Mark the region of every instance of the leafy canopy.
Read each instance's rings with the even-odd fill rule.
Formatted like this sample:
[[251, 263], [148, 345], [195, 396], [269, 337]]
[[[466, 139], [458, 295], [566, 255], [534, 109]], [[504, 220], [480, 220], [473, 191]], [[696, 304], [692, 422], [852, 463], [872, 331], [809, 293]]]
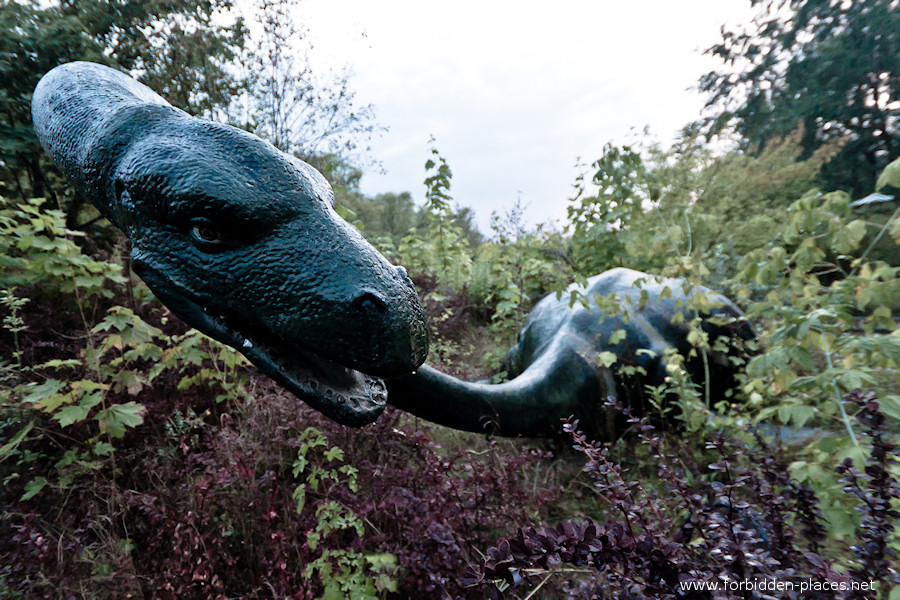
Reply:
[[877, 175], [892, 160], [900, 156], [898, 121], [900, 117], [900, 55], [896, 50], [900, 42], [900, 15], [893, 0], [824, 1], [820, 0], [750, 0], [759, 11], [750, 30], [723, 30], [721, 41], [706, 51], [724, 62], [725, 68], [704, 75], [699, 89], [710, 94], [708, 105], [718, 111], [708, 124], [714, 133], [730, 125], [743, 137], [747, 146], [761, 148], [772, 138], [783, 137], [800, 125], [804, 127], [803, 147], [806, 157], [829, 140], [845, 138], [845, 146], [823, 171], [827, 188], [865, 194], [872, 190]]

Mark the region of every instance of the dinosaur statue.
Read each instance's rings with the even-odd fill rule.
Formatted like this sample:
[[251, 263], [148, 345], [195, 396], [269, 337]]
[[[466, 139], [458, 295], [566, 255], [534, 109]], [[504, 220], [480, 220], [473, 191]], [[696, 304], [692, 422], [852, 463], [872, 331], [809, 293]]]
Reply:
[[35, 132], [46, 151], [80, 193], [130, 239], [132, 268], [171, 311], [194, 328], [242, 352], [261, 371], [307, 403], [338, 422], [356, 426], [374, 421], [384, 408], [387, 392], [382, 377], [412, 372], [424, 361], [428, 348], [426, 316], [404, 268], [393, 266], [334, 212], [332, 188], [315, 169], [243, 130], [193, 117], [173, 107], [149, 89], [116, 70], [92, 63], [74, 62], [57, 67], [43, 77], [33, 93], [32, 110]]
[[[633, 270], [615, 269], [591, 278], [585, 288], [573, 287], [587, 302], [569, 305], [568, 296], [544, 298], [531, 313], [505, 368], [512, 381], [495, 385], [462, 382], [423, 365], [428, 346], [426, 317], [404, 268], [394, 267], [334, 212], [332, 188], [316, 170], [245, 131], [189, 116], [124, 74], [100, 65], [78, 61], [57, 67], [44, 76], [33, 93], [32, 110], [36, 133], [48, 154], [80, 192], [130, 239], [132, 268], [172, 312], [203, 333], [242, 352], [260, 371], [333, 420], [355, 427], [375, 420], [388, 402], [408, 412], [457, 429], [527, 436], [556, 436], [560, 430], [560, 419], [575, 414], [587, 431], [612, 439], [621, 429], [602, 404], [612, 395], [640, 409], [644, 384], [660, 385], [667, 375], [662, 356], [669, 347], [687, 354], [691, 300], [702, 295], [713, 303], [709, 315], [740, 318], [740, 311], [722, 296], [704, 288], [685, 289], [679, 280], [657, 281]], [[723, 388], [731, 376], [727, 353], [714, 352], [703, 361], [691, 360], [687, 366], [694, 380]], [[744, 340], [754, 335], [748, 323], [703, 321], [706, 333]], [[638, 367], [646, 374], [632, 381], [600, 362], [604, 352], [612, 352], [618, 364]], [[622, 310], [611, 313], [600, 298], [617, 293]]]
[[[666, 349], [674, 349], [687, 358], [693, 349], [689, 341], [690, 323], [699, 312], [693, 307], [704, 307], [701, 329], [712, 343], [721, 336], [727, 338], [729, 350], [717, 349], [691, 358], [684, 364], [693, 382], [708, 388], [712, 399], [722, 399], [734, 384], [731, 357], [744, 353], [744, 342], [755, 337], [755, 333], [738, 308], [725, 297], [701, 286], [691, 286], [679, 279], [659, 279], [631, 269], [617, 268], [589, 278], [585, 286], [574, 284], [558, 298], [554, 293], [540, 301], [527, 318], [516, 345], [503, 361], [509, 381], [498, 384], [465, 382], [425, 366], [412, 373], [388, 380], [388, 403], [423, 418], [456, 429], [510, 436], [553, 437], [561, 435], [561, 419], [575, 415], [582, 430], [598, 440], [615, 440], [623, 431], [624, 419], [615, 409], [604, 408], [605, 400], [611, 396], [640, 415], [648, 411], [645, 387], [665, 384], [668, 374], [665, 358]], [[622, 376], [621, 366], [639, 367], [639, 375]], [[616, 364], [603, 366], [600, 353], [611, 352]], [[570, 303], [573, 292], [583, 300]]]

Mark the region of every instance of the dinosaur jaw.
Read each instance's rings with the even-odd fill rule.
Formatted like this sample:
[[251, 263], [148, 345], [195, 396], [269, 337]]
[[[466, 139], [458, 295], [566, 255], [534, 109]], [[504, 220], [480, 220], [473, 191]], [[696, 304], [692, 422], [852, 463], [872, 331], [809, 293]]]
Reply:
[[134, 262], [135, 270], [157, 296], [171, 311], [188, 324], [206, 335], [239, 351], [267, 376], [318, 411], [336, 422], [350, 426], [361, 426], [375, 421], [384, 409], [387, 398], [387, 387], [381, 379], [350, 368], [292, 344], [274, 340], [275, 336], [259, 332], [250, 333], [233, 318], [213, 313], [192, 298], [188, 292], [145, 266], [141, 268]]
[[359, 426], [374, 422], [384, 409], [387, 397], [386, 385], [381, 379], [350, 368], [300, 348], [269, 345], [241, 334], [235, 330], [231, 330], [233, 335], [242, 339], [240, 346], [234, 346], [265, 374], [302, 400], [331, 419], [344, 425]]

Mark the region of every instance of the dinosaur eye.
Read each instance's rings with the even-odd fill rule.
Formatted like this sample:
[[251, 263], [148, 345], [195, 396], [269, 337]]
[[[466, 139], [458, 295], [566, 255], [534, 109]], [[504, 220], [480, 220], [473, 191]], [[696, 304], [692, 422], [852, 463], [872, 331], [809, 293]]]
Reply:
[[210, 221], [206, 219], [194, 219], [192, 223], [191, 235], [194, 242], [201, 250], [210, 250], [224, 243], [226, 239], [223, 233]]

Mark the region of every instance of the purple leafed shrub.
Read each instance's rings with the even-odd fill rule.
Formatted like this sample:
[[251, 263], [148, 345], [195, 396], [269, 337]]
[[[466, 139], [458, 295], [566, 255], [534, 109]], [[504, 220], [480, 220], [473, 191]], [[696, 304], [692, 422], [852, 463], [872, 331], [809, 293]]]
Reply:
[[377, 424], [378, 434], [365, 439], [372, 446], [369, 451], [356, 447], [361, 475], [360, 486], [366, 490], [365, 498], [353, 508], [357, 514], [373, 527], [374, 533], [367, 542], [374, 542], [378, 550], [396, 555], [402, 568], [401, 589], [414, 598], [441, 598], [482, 597], [459, 585], [458, 578], [466, 564], [477, 557], [473, 549], [485, 546], [478, 540], [493, 540], [512, 520], [534, 518], [543, 505], [553, 497], [553, 491], [542, 486], [535, 495], [531, 493], [532, 485], [523, 479], [523, 471], [544, 457], [540, 451], [523, 449], [517, 453], [503, 448], [496, 442], [489, 442], [486, 449], [478, 453], [465, 449], [445, 452], [432, 440], [428, 427], [412, 430], [399, 426], [401, 413], [393, 411]]
[[[534, 592], [555, 577], [566, 582], [568, 598], [876, 598], [868, 583], [880, 581], [878, 594], [885, 599], [897, 577], [889, 560], [894, 557], [887, 544], [897, 512], [891, 509], [891, 500], [900, 497], [897, 484], [887, 468], [894, 460], [894, 446], [885, 441], [884, 418], [872, 396], [855, 392], [847, 397], [860, 408], [859, 419], [873, 443], [864, 474], [857, 473], [848, 462], [837, 468], [847, 483], [846, 490], [859, 498], [864, 517], [857, 543], [851, 548], [856, 564], [848, 570], [838, 570], [841, 555], [827, 559], [820, 551], [825, 533], [812, 491], [791, 481], [785, 466], [758, 437], [756, 448], [738, 447], [721, 438], [706, 444], [713, 457], [705, 472], [667, 454], [660, 436], [644, 419], [628, 418], [657, 464], [662, 489], [653, 489], [638, 482], [624, 479], [620, 465], [609, 459], [609, 448], [587, 440], [574, 422], [565, 424], [577, 450], [583, 454], [596, 491], [607, 509], [597, 520], [568, 520], [554, 527], [526, 527], [487, 551], [485, 558], [467, 568], [462, 581], [467, 586], [485, 590], [495, 599]], [[785, 589], [774, 592], [752, 588], [754, 582], [781, 582]], [[706, 584], [719, 585], [715, 591]]]
[[[509, 523], [539, 518], [538, 510], [553, 496], [552, 490], [522, 479], [544, 454], [471, 437], [452, 438], [462, 445], [469, 439], [481, 449], [444, 450], [432, 439], [429, 427], [391, 410], [378, 423], [357, 431], [334, 424], [268, 383], [258, 382], [253, 397], [216, 404], [210, 400], [192, 410], [184, 395], [157, 387], [139, 397], [148, 410], [143, 426], [122, 439], [112, 462], [64, 485], [50, 484], [32, 499], [20, 503], [21, 482], [0, 491], [0, 500], [8, 509], [0, 523], [0, 596], [25, 599], [59, 597], [194, 599], [267, 598], [313, 599], [322, 596], [324, 582], [303, 572], [309, 564], [328, 550], [355, 550], [367, 555], [391, 553], [398, 568], [389, 574], [397, 584], [396, 597], [429, 598], [480, 598], [482, 594], [457, 583], [464, 566], [479, 557], [475, 549], [494, 543]], [[293, 491], [300, 481], [291, 471], [304, 430], [315, 426], [332, 446], [343, 448], [342, 460], [310, 451], [309, 460], [326, 471], [344, 464], [357, 468], [355, 492], [341, 484], [308, 487], [304, 509], [298, 513]], [[319, 525], [318, 509], [333, 500], [358, 516], [364, 525], [362, 535], [351, 528], [328, 533], [314, 549], [306, 536]], [[29, 442], [28, 451], [54, 458], [56, 449]], [[34, 458], [32, 468], [50, 475], [45, 459]]]

